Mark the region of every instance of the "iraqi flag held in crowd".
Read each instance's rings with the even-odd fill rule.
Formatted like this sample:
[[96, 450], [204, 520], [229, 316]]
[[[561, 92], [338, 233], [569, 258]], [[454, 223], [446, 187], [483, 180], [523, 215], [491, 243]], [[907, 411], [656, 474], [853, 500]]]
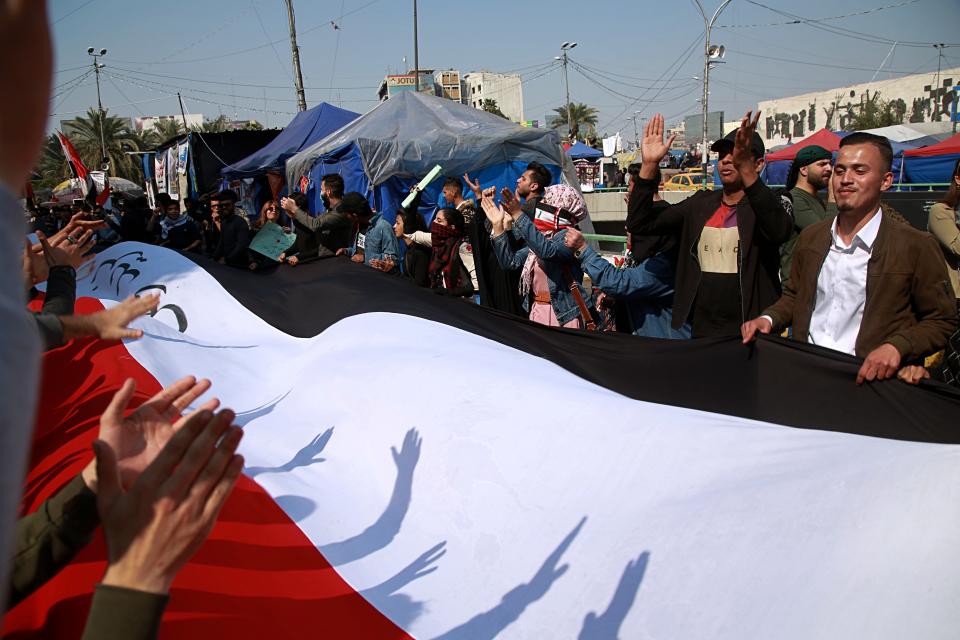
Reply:
[[[86, 465], [101, 412], [126, 377], [136, 378], [138, 403], [187, 373], [208, 378], [244, 429], [245, 472], [207, 542], [175, 579], [160, 634], [167, 638], [654, 638], [954, 638], [959, 627], [960, 436], [956, 430], [960, 393], [934, 383], [913, 387], [896, 381], [855, 386], [855, 358], [772, 337], [745, 348], [736, 338], [673, 342], [546, 328], [458, 300], [443, 298], [363, 266], [339, 259], [253, 275], [156, 247], [124, 242], [102, 253], [78, 275], [78, 312], [91, 312], [137, 293], [161, 292], [158, 312], [137, 322], [145, 337], [122, 344], [80, 340], [45, 355], [41, 407], [22, 509], [30, 513]], [[3, 631], [8, 638], [78, 637], [106, 557], [100, 536], [62, 572], [6, 615]]]

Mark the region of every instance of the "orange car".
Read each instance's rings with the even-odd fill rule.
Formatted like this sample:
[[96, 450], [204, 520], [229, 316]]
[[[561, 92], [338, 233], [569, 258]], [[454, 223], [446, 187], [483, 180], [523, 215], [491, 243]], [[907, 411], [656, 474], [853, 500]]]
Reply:
[[714, 187], [712, 175], [708, 175], [707, 180], [704, 187], [703, 173], [699, 172], [690, 172], [678, 173], [662, 184], [662, 191], [683, 191], [698, 190], [704, 188], [712, 190]]

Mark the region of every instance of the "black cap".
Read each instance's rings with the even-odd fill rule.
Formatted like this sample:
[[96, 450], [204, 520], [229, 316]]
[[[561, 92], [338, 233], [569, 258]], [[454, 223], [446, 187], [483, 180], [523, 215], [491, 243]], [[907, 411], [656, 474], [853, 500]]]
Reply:
[[339, 206], [340, 211], [347, 213], [352, 213], [363, 219], [368, 218], [372, 216], [372, 211], [366, 198], [360, 192], [347, 192], [343, 197]]
[[[733, 130], [723, 138], [713, 143], [710, 148], [711, 151], [719, 152], [728, 150], [732, 150], [739, 128]], [[751, 141], [751, 148], [754, 155], [755, 159], [760, 159], [764, 157], [765, 153], [765, 145], [760, 135], [754, 131]]]

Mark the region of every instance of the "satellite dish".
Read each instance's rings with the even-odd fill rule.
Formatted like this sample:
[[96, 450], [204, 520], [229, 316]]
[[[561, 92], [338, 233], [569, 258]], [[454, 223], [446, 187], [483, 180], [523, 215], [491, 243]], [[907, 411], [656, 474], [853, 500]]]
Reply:
[[722, 45], [711, 45], [708, 50], [708, 57], [711, 59], [722, 59], [725, 54], [725, 47]]

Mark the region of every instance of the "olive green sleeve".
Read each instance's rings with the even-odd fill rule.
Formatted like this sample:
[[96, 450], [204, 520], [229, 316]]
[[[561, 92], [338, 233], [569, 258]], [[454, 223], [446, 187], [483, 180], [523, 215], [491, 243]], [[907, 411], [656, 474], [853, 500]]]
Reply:
[[100, 584], [96, 588], [84, 631], [82, 640], [152, 640], [157, 638], [163, 613], [169, 598], [167, 594], [157, 594]]
[[17, 524], [14, 555], [10, 575], [10, 595], [7, 606], [12, 607], [46, 582], [71, 561], [78, 551], [87, 545], [99, 524], [95, 494], [86, 487], [82, 477], [78, 475], [58, 493], [40, 505], [36, 511], [20, 519]]

